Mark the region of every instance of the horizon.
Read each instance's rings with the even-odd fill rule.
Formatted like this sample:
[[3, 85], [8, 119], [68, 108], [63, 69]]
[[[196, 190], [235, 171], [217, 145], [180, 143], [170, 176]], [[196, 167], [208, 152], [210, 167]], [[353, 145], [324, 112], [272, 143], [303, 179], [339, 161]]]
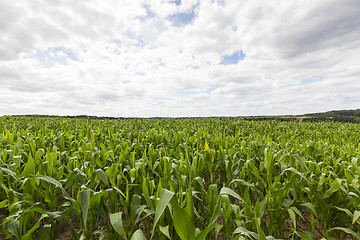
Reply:
[[105, 3], [101, 1], [74, 2], [68, 3], [59, 1], [35, 3], [31, 1], [22, 0], [0, 3], [2, 14], [0, 18], [0, 116], [13, 115], [102, 116], [132, 118], [233, 117], [302, 115], [306, 114], [360, 108], [360, 66], [360, 1], [354, 0], [338, 1], [334, 0], [306, 1], [265, 1], [191, 0], [111, 1]]
[[287, 114], [281, 115], [239, 115], [235, 116], [225, 115], [198, 116], [179, 116], [175, 117], [167, 116], [169, 117], [161, 116], [157, 116], [139, 117], [135, 116], [131, 117], [127, 116], [117, 116], [95, 115], [88, 115], [84, 114], [78, 115], [60, 115], [38, 114], [34, 113], [28, 114], [20, 114], [4, 115], [0, 115], [0, 117], [48, 117], [53, 118], [51, 117], [70, 118], [81, 118], [86, 117], [91, 118], [95, 118], [124, 119], [151, 119], [158, 118], [163, 119], [167, 118], [171, 119], [192, 118], [246, 118], [277, 117], [301, 117], [309, 115], [335, 112], [352, 111], [356, 111], [360, 110], [360, 109], [340, 109], [338, 110], [333, 110], [322, 112], [311, 112], [302, 114], [294, 115]]

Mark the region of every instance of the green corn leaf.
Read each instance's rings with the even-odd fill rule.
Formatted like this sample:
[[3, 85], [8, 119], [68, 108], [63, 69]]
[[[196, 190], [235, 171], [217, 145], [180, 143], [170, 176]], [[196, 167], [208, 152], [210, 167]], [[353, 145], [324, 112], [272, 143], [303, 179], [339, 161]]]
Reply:
[[272, 236], [266, 236], [266, 240], [277, 240]]
[[146, 239], [141, 229], [137, 229], [139, 230], [136, 230], [133, 234], [131, 238], [131, 240], [146, 240]]
[[310, 183], [303, 173], [300, 172], [296, 169], [291, 167], [289, 168], [288, 168], [282, 171], [284, 172], [280, 173], [283, 174], [287, 171], [293, 172], [294, 173], [298, 175], [302, 178], [309, 183]]
[[50, 218], [59, 218], [65, 215], [64, 212], [61, 211], [49, 212], [46, 211], [45, 213], [47, 217], [48, 216]]
[[135, 224], [136, 215], [138, 210], [139, 210], [139, 208], [141, 201], [141, 197], [137, 195], [133, 195], [131, 206], [130, 216], [130, 220], [129, 218], [131, 224]]
[[342, 227], [335, 227], [328, 230], [328, 232], [330, 232], [334, 230], [339, 230], [344, 232], [353, 236], [357, 239], [359, 240], [360, 238], [360, 234], [357, 233], [350, 229]]
[[205, 240], [206, 238], [208, 233], [215, 228], [216, 224], [216, 222], [214, 222], [209, 225], [202, 231], [196, 236], [196, 240]]
[[231, 185], [233, 183], [238, 183], [244, 186], [250, 187], [251, 188], [255, 188], [254, 183], [250, 183], [246, 181], [243, 179], [235, 179], [231, 181], [230, 184]]
[[35, 168], [33, 158], [29, 155], [27, 163], [25, 165], [24, 169], [22, 173], [22, 176], [26, 178], [31, 176], [31, 175], [35, 174]]
[[207, 141], [205, 141], [205, 151], [209, 151], [210, 149], [208, 145]]
[[337, 179], [335, 179], [332, 183], [329, 189], [324, 193], [323, 198], [327, 198], [331, 196], [333, 194], [340, 189], [340, 185]]
[[259, 239], [259, 235], [258, 234], [247, 229], [243, 227], [238, 227], [234, 230], [233, 235], [239, 234], [239, 233], [244, 235], [248, 237], [249, 238]]
[[173, 198], [174, 194], [174, 193], [166, 189], [162, 189], [162, 190], [157, 208], [156, 209], [154, 221], [153, 226], [151, 239], [153, 235], [154, 234], [155, 228], [159, 220], [166, 208], [172, 198]]
[[249, 238], [259, 239], [259, 235], [258, 234], [247, 229], [243, 227], [238, 227], [234, 230], [233, 235], [240, 234], [242, 234], [248, 237]]
[[4, 208], [8, 206], [8, 199], [6, 199], [0, 202], [0, 208]]
[[86, 238], [86, 234], [84, 231], [81, 235], [79, 240], [88, 240]]
[[37, 230], [40, 226], [41, 220], [45, 218], [46, 217], [47, 217], [44, 213], [37, 222], [32, 228], [28, 230], [26, 234], [20, 239], [23, 240], [29, 240], [33, 239], [33, 236], [32, 235], [36, 229]]
[[186, 209], [187, 211], [190, 215], [192, 219], [192, 223], [194, 219], [194, 214], [193, 214], [194, 212], [193, 205], [192, 192], [191, 179], [190, 179], [188, 187], [188, 190], [186, 192]]
[[255, 216], [255, 217], [262, 218], [265, 213], [266, 207], [268, 200], [267, 202], [267, 197], [266, 197], [261, 201], [260, 205], [258, 201], [256, 202], [254, 210]]
[[[306, 234], [298, 231], [293, 232], [302, 239], [307, 240], [313, 240], [315, 239], [314, 236], [313, 236], [309, 233]], [[308, 234], [310, 235], [307, 235]]]
[[353, 224], [354, 224], [360, 216], [360, 211], [356, 210], [353, 215], [352, 225]]
[[188, 211], [178, 206], [178, 204], [176, 198], [171, 199], [171, 204], [173, 208], [173, 219], [174, 225], [176, 232], [182, 240], [191, 240], [195, 239], [195, 227], [192, 216], [188, 213]]
[[273, 162], [273, 153], [270, 148], [265, 148], [264, 153], [264, 163], [265, 169], [269, 172], [268, 176], [272, 176], [272, 172]]
[[99, 205], [100, 205], [100, 201], [102, 192], [98, 192], [94, 193], [90, 198], [89, 207], [91, 209], [98, 209]]
[[171, 239], [169, 232], [169, 225], [168, 225], [164, 227], [163, 226], [159, 226], [160, 231], [169, 239]]
[[70, 176], [68, 175], [67, 179], [64, 185], [64, 189], [68, 189], [70, 187], [74, 185], [72, 184], [74, 184], [77, 177], [77, 173], [75, 172], [74, 172], [70, 174]]
[[217, 224], [216, 222], [215, 231], [215, 239], [217, 239], [221, 230], [223, 227], [223, 225], [221, 224]]
[[255, 218], [257, 218], [261, 217], [260, 214], [260, 209], [259, 202], [257, 199], [254, 207], [254, 214]]
[[49, 235], [51, 230], [51, 225], [49, 224], [45, 224], [47, 225], [44, 225], [41, 229], [37, 238], [35, 239], [38, 240], [45, 240], [49, 239]]
[[122, 198], [126, 198], [126, 195], [117, 187], [113, 187], [114, 191], [115, 189], [117, 193], [118, 192]]
[[216, 221], [218, 218], [220, 214], [221, 208], [221, 198], [219, 197], [217, 201], [213, 212], [212, 215], [211, 219], [209, 224], [211, 225], [212, 223], [216, 222]]
[[65, 198], [69, 200], [70, 200], [74, 205], [76, 201], [68, 195], [68, 194], [65, 190], [60, 182], [51, 177], [47, 176], [40, 176], [36, 175], [38, 176], [33, 176], [34, 180], [41, 179], [39, 180], [43, 180], [61, 189], [63, 193]]
[[16, 164], [17, 168], [21, 168], [20, 167], [22, 161], [21, 157], [22, 158], [21, 154], [20, 156], [13, 156], [13, 159]]
[[62, 184], [60, 182], [49, 176], [34, 176], [34, 178], [43, 180], [56, 186], [65, 191], [63, 188]]
[[261, 222], [260, 218], [256, 218], [255, 221], [256, 226], [258, 235], [259, 235], [259, 240], [267, 240], [266, 236], [261, 228], [260, 223]]
[[220, 195], [229, 195], [241, 201], [241, 202], [245, 202], [244, 201], [236, 192], [229, 188], [225, 187], [223, 187], [220, 191]]
[[290, 207], [290, 209], [291, 209], [300, 217], [301, 217], [302, 220], [305, 220], [302, 215], [300, 211], [299, 212], [298, 208], [294, 207]]
[[0, 167], [0, 171], [4, 172], [15, 179], [17, 181], [19, 181], [19, 179], [16, 174], [16, 173], [7, 168]]
[[38, 149], [35, 154], [35, 158], [37, 162], [41, 161], [41, 160], [44, 155], [44, 149]]
[[87, 189], [87, 190], [80, 191], [79, 195], [80, 201], [80, 205], [82, 216], [82, 220], [84, 228], [86, 229], [87, 225], [87, 217], [89, 208], [90, 196], [90, 190]]
[[294, 210], [293, 212], [293, 209], [290, 208], [288, 209], [287, 210], [290, 216], [292, 222], [296, 230], [297, 226], [296, 217]]
[[7, 227], [9, 232], [14, 236], [16, 240], [20, 240], [22, 236], [21, 235], [20, 225], [19, 220], [15, 219], [10, 219], [12, 220], [9, 220]]
[[114, 213], [110, 214], [110, 222], [112, 226], [115, 230], [122, 238], [127, 239], [125, 232], [125, 231], [122, 220], [122, 212], [116, 212], [118, 213]]
[[147, 180], [144, 176], [143, 178], [142, 187], [142, 192], [147, 205], [149, 209], [154, 210], [154, 207], [152, 202], [149, 196], [149, 191], [147, 185]]
[[97, 169], [96, 172], [99, 178], [108, 186], [109, 186], [109, 185], [106, 175], [102, 169]]
[[311, 203], [305, 203], [301, 204], [301, 205], [306, 207], [312, 211], [315, 216], [317, 216], [317, 212], [315, 206]]
[[293, 156], [306, 170], [307, 168], [302, 158], [297, 154], [292, 154], [292, 158]]
[[352, 220], [353, 218], [353, 214], [350, 210], [346, 208], [342, 208], [335, 206], [335, 208], [346, 213]]

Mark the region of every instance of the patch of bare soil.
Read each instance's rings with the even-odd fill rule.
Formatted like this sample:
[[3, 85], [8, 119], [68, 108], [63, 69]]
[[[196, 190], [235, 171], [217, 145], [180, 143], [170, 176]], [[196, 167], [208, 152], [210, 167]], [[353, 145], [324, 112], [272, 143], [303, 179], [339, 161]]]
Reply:
[[[8, 210], [4, 208], [0, 208], [0, 223], [3, 223], [3, 221], [9, 214]], [[6, 239], [3, 235], [0, 229], [0, 240], [4, 240]]]
[[72, 230], [71, 226], [67, 224], [63, 224], [61, 229], [60, 232], [61, 232], [56, 238], [56, 240], [65, 240], [71, 238], [71, 234]]

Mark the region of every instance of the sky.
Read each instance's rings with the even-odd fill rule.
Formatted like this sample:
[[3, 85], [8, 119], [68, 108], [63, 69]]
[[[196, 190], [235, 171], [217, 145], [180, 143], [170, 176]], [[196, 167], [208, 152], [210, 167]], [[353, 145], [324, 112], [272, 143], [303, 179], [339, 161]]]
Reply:
[[152, 117], [239, 116], [300, 114], [341, 109], [360, 109], [360, 0], [354, 0], [184, 0], [93, 0], [81, 1], [59, 0], [20, 0], [14, 1], [0, 0], [0, 115], [27, 114], [112, 116], [117, 117]]

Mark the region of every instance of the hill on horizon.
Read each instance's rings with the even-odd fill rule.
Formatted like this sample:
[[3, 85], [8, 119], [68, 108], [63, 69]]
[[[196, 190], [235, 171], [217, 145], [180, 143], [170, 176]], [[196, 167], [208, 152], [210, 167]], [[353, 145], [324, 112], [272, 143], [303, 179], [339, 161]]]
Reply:
[[335, 110], [324, 112], [316, 113], [312, 113], [304, 114], [304, 116], [317, 117], [354, 117], [360, 117], [360, 109], [353, 109], [351, 110]]

